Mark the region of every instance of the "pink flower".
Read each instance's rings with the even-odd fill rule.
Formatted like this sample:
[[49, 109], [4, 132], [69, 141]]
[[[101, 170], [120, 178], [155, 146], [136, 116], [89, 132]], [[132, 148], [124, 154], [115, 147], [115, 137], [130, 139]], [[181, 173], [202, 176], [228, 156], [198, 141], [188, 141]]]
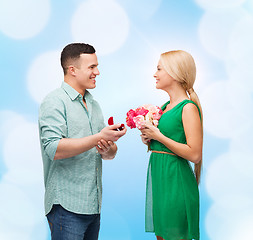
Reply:
[[128, 117], [127, 116], [126, 121], [127, 126], [129, 126], [132, 130], [132, 128], [136, 128], [136, 125], [134, 121], [133, 122], [133, 118]]
[[135, 116], [137, 116], [135, 110], [131, 109], [127, 112], [127, 115], [128, 117], [133, 118]]
[[159, 120], [161, 116], [161, 114], [156, 112], [157, 113], [153, 113], [153, 119], [155, 120]]
[[144, 107], [150, 111], [152, 112], [152, 113], [157, 111], [157, 107], [153, 105], [149, 104], [147, 104], [142, 107]]
[[162, 110], [158, 107], [150, 104], [146, 104], [146, 105], [141, 106], [136, 109], [131, 109], [127, 112], [126, 123], [130, 128], [135, 128], [137, 127], [139, 129], [143, 128], [143, 127], [146, 122], [150, 122], [151, 123], [155, 126], [158, 126], [158, 121], [160, 118], [162, 114]]
[[135, 121], [136, 126], [138, 129], [142, 129], [145, 123], [145, 121], [144, 116], [140, 115], [139, 115], [133, 118], [134, 123]]
[[135, 110], [131, 109], [127, 112], [127, 115], [126, 122], [127, 126], [129, 126], [132, 130], [132, 128], [136, 128], [135, 121], [134, 123], [133, 119], [136, 115], [136, 114]]
[[149, 111], [150, 110], [143, 108], [145, 107], [140, 107], [138, 108], [137, 108], [135, 112], [137, 117], [139, 115], [145, 116]]

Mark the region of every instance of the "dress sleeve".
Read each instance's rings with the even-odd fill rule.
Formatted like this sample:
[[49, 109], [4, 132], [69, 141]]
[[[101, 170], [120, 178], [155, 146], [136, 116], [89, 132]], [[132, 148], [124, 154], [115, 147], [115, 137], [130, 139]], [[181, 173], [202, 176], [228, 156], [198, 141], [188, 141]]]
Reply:
[[57, 98], [50, 98], [45, 100], [44, 101], [40, 106], [39, 117], [39, 124], [40, 138], [42, 150], [43, 151], [47, 154], [50, 159], [53, 160], [56, 152], [59, 141], [63, 138], [67, 137], [67, 127], [66, 120], [65, 107], [64, 102]]

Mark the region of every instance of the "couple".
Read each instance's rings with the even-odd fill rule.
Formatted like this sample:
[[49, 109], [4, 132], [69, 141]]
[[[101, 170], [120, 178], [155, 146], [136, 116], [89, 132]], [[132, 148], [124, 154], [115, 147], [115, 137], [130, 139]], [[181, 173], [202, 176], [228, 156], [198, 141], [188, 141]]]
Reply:
[[[91, 45], [82, 43], [73, 43], [66, 46], [61, 53], [61, 63], [64, 73], [64, 81], [61, 87], [50, 93], [43, 101], [40, 107], [39, 118], [39, 129], [44, 172], [45, 196], [45, 211], [53, 240], [97, 240], [99, 235], [102, 192], [102, 159], [113, 159], [117, 151], [116, 141], [126, 134], [126, 129], [115, 131], [121, 124], [105, 126], [103, 116], [99, 105], [87, 90], [97, 87], [95, 77], [99, 74], [97, 57], [94, 49]], [[159, 122], [158, 128], [148, 125], [140, 131], [143, 143], [147, 144], [151, 140], [151, 153], [148, 171], [146, 205], [146, 232], [155, 232], [157, 239], [164, 240], [199, 239], [199, 196], [198, 187], [202, 158], [202, 118], [201, 107], [196, 94], [193, 89], [196, 72], [195, 64], [191, 55], [183, 51], [171, 51], [161, 55], [154, 77], [157, 79], [156, 88], [164, 90], [169, 94], [170, 100], [162, 106], [163, 114]], [[195, 172], [194, 174], [188, 161], [195, 163]]]

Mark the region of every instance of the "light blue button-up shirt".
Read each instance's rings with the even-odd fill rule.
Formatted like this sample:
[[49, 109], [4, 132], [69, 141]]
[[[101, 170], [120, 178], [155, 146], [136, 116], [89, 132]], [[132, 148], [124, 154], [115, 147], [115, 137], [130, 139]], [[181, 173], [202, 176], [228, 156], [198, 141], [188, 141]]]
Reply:
[[45, 214], [48, 214], [54, 204], [60, 204], [66, 209], [74, 213], [87, 214], [97, 214], [101, 212], [102, 189], [102, 161], [101, 156], [97, 151], [95, 147], [74, 157], [53, 161], [59, 141], [63, 138], [80, 138], [89, 136], [98, 133], [105, 127], [104, 120], [99, 104], [95, 101], [90, 93], [86, 91], [84, 96], [88, 110], [86, 109], [82, 100], [82, 95], [65, 82], [63, 82], [62, 86], [49, 94], [43, 101], [40, 107], [39, 116], [39, 128], [41, 148], [44, 171], [45, 197]]

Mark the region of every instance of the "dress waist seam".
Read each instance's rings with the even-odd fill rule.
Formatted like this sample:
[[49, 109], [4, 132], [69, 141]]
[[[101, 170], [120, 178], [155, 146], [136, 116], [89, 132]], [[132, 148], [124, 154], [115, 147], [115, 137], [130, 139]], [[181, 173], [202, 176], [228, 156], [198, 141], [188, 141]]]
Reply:
[[150, 150], [154, 153], [167, 154], [176, 156], [176, 154], [168, 152], [162, 151]]

